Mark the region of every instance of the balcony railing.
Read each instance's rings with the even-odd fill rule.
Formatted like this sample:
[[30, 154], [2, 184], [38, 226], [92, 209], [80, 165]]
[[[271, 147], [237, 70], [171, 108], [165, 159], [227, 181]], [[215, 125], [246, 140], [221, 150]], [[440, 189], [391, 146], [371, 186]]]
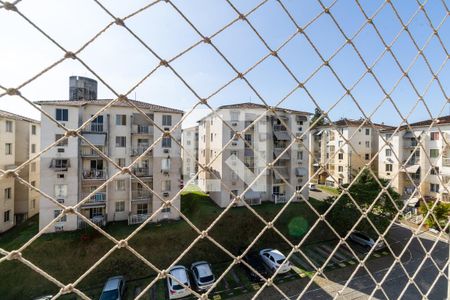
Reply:
[[152, 194], [149, 190], [145, 189], [139, 189], [137, 190], [133, 190], [132, 193], [132, 201], [148, 200], [152, 198]]
[[104, 132], [104, 128], [103, 124], [99, 123], [91, 123], [90, 127], [90, 131], [93, 132]]
[[107, 174], [107, 170], [105, 169], [89, 169], [87, 170], [83, 170], [83, 179], [91, 179], [102, 180], [106, 179]]
[[[136, 147], [134, 147], [131, 149], [132, 153], [130, 153], [134, 156], [138, 156], [141, 155], [148, 149], [150, 145], [148, 144], [140, 144]], [[147, 155], [150, 155], [152, 151], [153, 150], [151, 150], [147, 152]]]
[[[99, 153], [90, 147], [82, 147], [80, 151], [81, 156], [84, 157], [100, 157]], [[104, 152], [104, 148], [103, 147], [99, 147], [97, 145], [97, 148], [99, 148], [100, 151]]]
[[[91, 196], [90, 196], [89, 200], [83, 204], [104, 204], [106, 201], [106, 192], [98, 192]], [[84, 197], [81, 199], [83, 199], [89, 195], [91, 193], [85, 193], [81, 196]]]
[[149, 218], [149, 214], [131, 214], [133, 215], [129, 215], [129, 217], [128, 224], [131, 225], [136, 224], [140, 224], [142, 223]]
[[274, 125], [273, 126], [273, 130], [276, 131], [287, 131], [286, 127], [284, 125], [276, 124]]
[[151, 172], [149, 167], [136, 167], [134, 168], [133, 169], [133, 174], [137, 176], [138, 177], [147, 177], [151, 176]]
[[[89, 219], [92, 222], [98, 226], [102, 227], [106, 225], [106, 220], [107, 218], [106, 214], [104, 215], [95, 216]], [[88, 223], [81, 219], [78, 219], [78, 225], [79, 229], [90, 228], [91, 228], [91, 224], [90, 226]]]
[[153, 127], [148, 125], [137, 125], [133, 127], [132, 133], [135, 134], [145, 134], [145, 135], [149, 134], [149, 135], [153, 134]]
[[287, 202], [287, 198], [285, 194], [272, 194], [272, 200], [273, 200], [275, 204], [281, 203], [285, 203]]

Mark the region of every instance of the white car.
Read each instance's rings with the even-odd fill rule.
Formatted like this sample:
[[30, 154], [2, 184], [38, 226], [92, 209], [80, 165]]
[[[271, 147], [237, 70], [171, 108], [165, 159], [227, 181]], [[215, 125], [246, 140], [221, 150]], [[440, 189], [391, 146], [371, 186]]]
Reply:
[[214, 284], [215, 278], [210, 265], [208, 262], [204, 261], [200, 261], [192, 264], [191, 269], [195, 282], [196, 285], [199, 291], [205, 291], [207, 290]]
[[169, 276], [167, 278], [168, 289], [169, 295], [169, 299], [176, 299], [180, 298], [185, 297], [191, 294], [191, 290], [185, 287], [191, 287], [188, 274], [188, 270], [184, 266], [178, 265], [173, 267], [169, 270], [169, 274], [175, 278], [176, 280]]
[[376, 251], [380, 250], [386, 247], [383, 241], [379, 241], [376, 245], [375, 241], [366, 234], [358, 231], [353, 231], [349, 236], [350, 240], [351, 240], [356, 243], [367, 249], [375, 248], [373, 249]]
[[100, 300], [119, 300], [123, 299], [123, 297], [125, 286], [125, 280], [123, 276], [115, 276], [117, 277], [112, 277], [108, 279], [104, 286], [104, 287], [100, 296]]
[[263, 249], [261, 250], [260, 250], [259, 254], [266, 266], [273, 272], [274, 272], [278, 269], [279, 269], [278, 273], [280, 274], [288, 272], [291, 270], [291, 266], [289, 262], [290, 261], [287, 261], [285, 256], [278, 250], [274, 249]]

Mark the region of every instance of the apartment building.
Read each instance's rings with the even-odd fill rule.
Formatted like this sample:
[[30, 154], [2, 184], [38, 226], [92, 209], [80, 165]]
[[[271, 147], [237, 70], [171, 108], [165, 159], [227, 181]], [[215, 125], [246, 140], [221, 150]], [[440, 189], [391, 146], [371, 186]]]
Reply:
[[[40, 151], [40, 125], [39, 121], [28, 118], [5, 111], [0, 111], [0, 169], [6, 170], [13, 169], [20, 165]], [[39, 194], [13, 178], [9, 177], [1, 177], [0, 182], [0, 232], [4, 232], [12, 227], [16, 224], [36, 214], [39, 209]], [[35, 160], [19, 171], [20, 177], [28, 182], [32, 185], [39, 187], [39, 160]]]
[[[222, 106], [215, 111], [199, 121], [199, 164], [211, 166], [209, 172], [201, 172], [199, 178], [199, 186], [221, 207], [227, 206], [233, 198], [232, 194], [239, 195], [251, 185], [251, 189], [243, 196], [243, 200], [250, 204], [258, 204], [262, 201], [272, 201], [276, 203], [284, 203], [294, 196], [295, 190], [300, 190], [308, 178], [308, 156], [304, 146], [308, 144], [308, 135], [303, 136], [303, 143], [295, 141], [295, 137], [303, 134], [309, 126], [310, 113], [288, 109], [278, 108], [266, 114], [267, 108], [263, 105], [252, 103], [241, 103]], [[260, 178], [256, 178], [268, 164], [279, 158], [270, 170], [266, 170]], [[244, 139], [234, 137], [234, 131], [241, 132]], [[302, 192], [303, 196], [307, 199], [309, 191], [306, 187]]]
[[[161, 198], [165, 200], [171, 200], [180, 189], [181, 149], [177, 143], [181, 142], [181, 129], [173, 127], [182, 119], [183, 111], [139, 101], [132, 101], [138, 108], [145, 112], [146, 117], [127, 103], [120, 101], [109, 107], [83, 129], [80, 134], [121, 167], [128, 166], [144, 153], [146, 154], [136, 162], [131, 169], [135, 177], [128, 174], [117, 175], [114, 180], [92, 196], [79, 208], [81, 213], [100, 226], [112, 221], [126, 221], [130, 224], [141, 223], [162, 206]], [[41, 162], [41, 189], [66, 206], [74, 206], [98, 188], [119, 171], [112, 163], [104, 159], [85, 142], [77, 137], [70, 137], [42, 155]], [[80, 126], [112, 100], [74, 100], [40, 101], [36, 103], [45, 111], [68, 128], [74, 129]], [[41, 144], [45, 147], [60, 139], [65, 132], [43, 114]], [[41, 197], [40, 229], [50, 223], [60, 212], [60, 208], [45, 197]], [[75, 215], [68, 215], [51, 227], [49, 231], [74, 230], [87, 225]], [[180, 218], [178, 212], [173, 208], [166, 208], [151, 221]], [[174, 129], [172, 134], [176, 142], [169, 137], [165, 137], [154, 146], [150, 152], [146, 150], [163, 134], [153, 123], [166, 131]], [[174, 202], [174, 206], [180, 208], [179, 196]], [[150, 192], [136, 177], [152, 189], [154, 193]]]
[[[426, 120], [410, 124], [412, 129], [406, 126], [402, 126], [398, 131], [392, 130], [382, 130], [379, 140], [380, 149], [379, 170], [379, 176], [386, 179], [390, 180], [393, 188], [402, 195], [403, 199], [410, 199], [410, 206], [417, 204], [421, 196], [426, 199], [439, 199], [445, 201], [450, 201], [448, 191], [450, 188], [450, 116], [445, 116], [438, 119], [438, 123], [431, 128], [432, 120]], [[419, 140], [423, 146], [418, 145]], [[382, 137], [387, 141], [385, 142]]]
[[[311, 131], [310, 144], [310, 173], [312, 177], [315, 173], [314, 180], [321, 184], [336, 187], [343, 184], [348, 184], [352, 181], [354, 177], [372, 158], [378, 152], [378, 136], [381, 129], [392, 128], [383, 124], [365, 123], [361, 126], [365, 120], [353, 120], [344, 118], [333, 123], [317, 127]], [[375, 161], [370, 165], [376, 174], [379, 162]], [[346, 139], [350, 143], [345, 143]], [[322, 164], [324, 168], [319, 168]]]
[[184, 183], [192, 178], [198, 171], [198, 165], [197, 163], [198, 159], [198, 155], [199, 129], [197, 125], [192, 127], [186, 128], [182, 130], [182, 145], [183, 147], [182, 152], [183, 172], [182, 171]]

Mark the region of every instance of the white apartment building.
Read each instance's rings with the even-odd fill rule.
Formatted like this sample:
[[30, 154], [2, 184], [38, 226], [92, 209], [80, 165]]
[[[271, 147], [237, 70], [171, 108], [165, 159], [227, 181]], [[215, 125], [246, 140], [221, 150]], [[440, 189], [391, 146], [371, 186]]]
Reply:
[[[199, 121], [199, 163], [204, 166], [211, 164], [209, 172], [201, 172], [199, 178], [199, 186], [221, 207], [227, 206], [233, 198], [232, 193], [239, 196], [253, 182], [267, 164], [272, 162], [281, 155], [280, 159], [274, 164], [272, 169], [266, 171], [243, 197], [249, 204], [258, 204], [262, 201], [273, 201], [278, 204], [288, 201], [306, 182], [308, 178], [308, 156], [304, 146], [299, 142], [295, 142], [294, 137], [303, 134], [309, 126], [310, 113], [280, 108], [266, 114], [266, 106], [253, 103], [242, 103], [222, 106], [215, 111]], [[233, 137], [233, 131], [241, 132], [248, 128], [242, 135], [245, 140]], [[308, 188], [303, 188], [302, 195], [307, 199], [309, 192]], [[304, 145], [308, 145], [308, 135], [303, 138]], [[263, 117], [250, 126], [261, 114]], [[221, 119], [228, 123], [231, 130]], [[288, 147], [294, 140], [292, 147]], [[232, 139], [231, 144], [227, 145]]]
[[[381, 133], [390, 145], [385, 142], [380, 135], [379, 143], [380, 147], [379, 172], [379, 177], [390, 180], [392, 186], [397, 192], [401, 194], [403, 199], [410, 199], [409, 206], [414, 207], [418, 202], [421, 196], [426, 199], [439, 199], [445, 201], [450, 201], [449, 195], [447, 190], [450, 190], [450, 153], [448, 144], [450, 144], [450, 116], [446, 116], [438, 119], [438, 123], [430, 129], [432, 120], [427, 120], [410, 124], [412, 128], [412, 132], [407, 126], [403, 126], [396, 132], [393, 130], [383, 130]], [[418, 140], [422, 142], [422, 147], [418, 146]]]
[[198, 159], [198, 155], [199, 129], [197, 125], [192, 127], [186, 128], [182, 130], [182, 147], [183, 145], [182, 154], [183, 170], [182, 175], [183, 173], [183, 179], [185, 183], [193, 177], [198, 171], [198, 167], [197, 163]]
[[[5, 111], [0, 111], [0, 169], [6, 170], [13, 169], [20, 165], [40, 151], [40, 125], [39, 121], [31, 119]], [[2, 177], [0, 180], [0, 232], [4, 232], [15, 225], [36, 214], [39, 210], [39, 194], [11, 177]], [[19, 176], [31, 184], [39, 188], [39, 159], [32, 162], [19, 171]]]
[[[364, 120], [353, 120], [344, 118], [329, 125], [318, 126], [311, 131], [310, 144], [310, 173], [312, 177], [316, 173], [314, 180], [321, 184], [336, 187], [343, 184], [348, 184], [352, 181], [354, 177], [372, 158], [378, 152], [378, 140], [379, 130], [385, 128], [390, 128], [382, 124], [366, 123], [362, 126]], [[371, 166], [375, 173], [377, 172], [378, 164], [376, 160]], [[349, 140], [348, 144], [344, 139]], [[322, 164], [324, 168], [319, 168]]]
[[[97, 224], [102, 225], [112, 221], [126, 221], [130, 224], [141, 223], [164, 204], [158, 196], [165, 200], [171, 200], [180, 189], [181, 150], [178, 144], [169, 137], [165, 137], [132, 167], [132, 172], [154, 191], [154, 195], [134, 177], [129, 174], [121, 174], [100, 191], [96, 192], [80, 209], [81, 213]], [[128, 103], [120, 102], [113, 104], [81, 131], [82, 135], [121, 167], [128, 166], [149, 148], [163, 133], [148, 120], [149, 118], [163, 130], [172, 130], [182, 117], [183, 111], [138, 101], [131, 101], [147, 114], [148, 119]], [[78, 137], [70, 137], [42, 155], [41, 162], [41, 189], [66, 206], [74, 206], [99, 187], [119, 170], [106, 160]], [[63, 100], [59, 101], [37, 101], [43, 110], [70, 129], [76, 129], [112, 100]], [[43, 114], [41, 144], [46, 147], [60, 138], [65, 132]], [[40, 218], [40, 228], [44, 227], [60, 213], [60, 208], [45, 197], [41, 197]], [[74, 230], [86, 225], [75, 215], [68, 215], [51, 227], [49, 231]], [[166, 208], [151, 221], [180, 218], [178, 212], [172, 208]], [[176, 141], [181, 142], [181, 130], [178, 125], [172, 134]], [[178, 196], [174, 202], [175, 207], [180, 207], [180, 200]]]

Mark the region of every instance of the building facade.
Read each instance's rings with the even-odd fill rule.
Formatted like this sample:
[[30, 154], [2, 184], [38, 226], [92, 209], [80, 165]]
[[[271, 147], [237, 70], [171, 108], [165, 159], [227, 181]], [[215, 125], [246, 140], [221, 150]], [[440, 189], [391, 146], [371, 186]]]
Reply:
[[183, 129], [182, 132], [182, 144], [183, 148], [182, 151], [183, 173], [182, 171], [183, 176], [183, 180], [186, 184], [198, 171], [198, 165], [197, 163], [198, 159], [198, 155], [199, 129], [197, 125], [192, 127]]
[[97, 87], [98, 85], [96, 80], [90, 78], [78, 76], [71, 76], [69, 79], [69, 100], [93, 100], [97, 99]]
[[[138, 101], [129, 100], [146, 113], [146, 117], [127, 103], [120, 102], [112, 105], [82, 130], [82, 135], [119, 166], [127, 167], [140, 157], [130, 170], [136, 177], [126, 174], [117, 175], [113, 181], [90, 197], [79, 209], [82, 214], [97, 224], [102, 225], [112, 221], [126, 221], [130, 224], [142, 223], [164, 204], [161, 199], [170, 200], [180, 191], [181, 149], [177, 143], [181, 143], [181, 129], [173, 127], [182, 119], [182, 111]], [[73, 206], [88, 196], [119, 171], [112, 163], [103, 158], [86, 143], [77, 137], [69, 137], [42, 155], [41, 164], [41, 189], [66, 206]], [[112, 100], [91, 100], [89, 101], [42, 101], [38, 102], [42, 109], [68, 128], [77, 128]], [[55, 123], [42, 115], [42, 133], [41, 144], [45, 147], [61, 138], [64, 133]], [[48, 199], [42, 196], [40, 212], [40, 229], [51, 222], [60, 212], [60, 208]], [[68, 215], [51, 227], [49, 231], [74, 230], [86, 225], [75, 215]], [[152, 221], [180, 218], [178, 212], [173, 208], [164, 208]], [[154, 124], [166, 131], [173, 129], [172, 135], [177, 142], [169, 137], [165, 137], [153, 146], [152, 151], [146, 151], [163, 133]], [[180, 208], [180, 200], [178, 196], [173, 203], [176, 207]], [[144, 186], [150, 187], [154, 194]], [[139, 182], [138, 177], [145, 185]]]
[[[22, 164], [40, 151], [40, 123], [38, 121], [4, 111], [0, 111], [0, 169], [6, 170], [13, 169]], [[39, 210], [39, 194], [11, 177], [1, 177], [0, 182], [0, 232], [4, 232], [19, 223], [36, 214]], [[18, 173], [20, 177], [39, 189], [39, 158], [23, 167]]]
[[[276, 203], [283, 203], [294, 197], [297, 201], [296, 190], [300, 190], [307, 180], [308, 156], [304, 146], [308, 144], [308, 135], [302, 138], [303, 144], [297, 141], [295, 137], [300, 137], [309, 127], [310, 113], [280, 108], [268, 113], [265, 106], [252, 103], [242, 103], [231, 105], [221, 106], [213, 113], [199, 121], [199, 163], [204, 166], [211, 165], [208, 172], [201, 171], [199, 178], [199, 186], [221, 207], [225, 207], [234, 199], [233, 194], [240, 195], [251, 185], [250, 189], [243, 195], [243, 200], [250, 204], [258, 204], [264, 201], [272, 201]], [[256, 178], [268, 164], [273, 162], [273, 168], [266, 170], [262, 176]], [[307, 199], [309, 192], [308, 188], [303, 188], [302, 195]], [[234, 131], [241, 132], [243, 139], [234, 136]]]
[[438, 119], [439, 122], [430, 128], [432, 120], [427, 120], [410, 124], [412, 129], [406, 126], [402, 126], [398, 131], [390, 130], [382, 130], [379, 141], [380, 149], [379, 172], [380, 177], [390, 180], [392, 186], [397, 192], [401, 194], [402, 198], [409, 201], [409, 206], [414, 207], [418, 202], [420, 198], [429, 199], [438, 199], [444, 201], [450, 201], [449, 193], [450, 189], [450, 116], [446, 116]]
[[[378, 138], [380, 129], [391, 127], [380, 124], [366, 123], [362, 126], [363, 120], [342, 119], [330, 125], [319, 126], [311, 131], [310, 144], [310, 162], [309, 171], [315, 182], [333, 187], [337, 187], [341, 184], [349, 184], [359, 172], [374, 156], [378, 150]], [[377, 174], [378, 164], [378, 159], [371, 163], [372, 170]], [[319, 168], [322, 164], [323, 168]], [[349, 141], [347, 144], [345, 140]]]

